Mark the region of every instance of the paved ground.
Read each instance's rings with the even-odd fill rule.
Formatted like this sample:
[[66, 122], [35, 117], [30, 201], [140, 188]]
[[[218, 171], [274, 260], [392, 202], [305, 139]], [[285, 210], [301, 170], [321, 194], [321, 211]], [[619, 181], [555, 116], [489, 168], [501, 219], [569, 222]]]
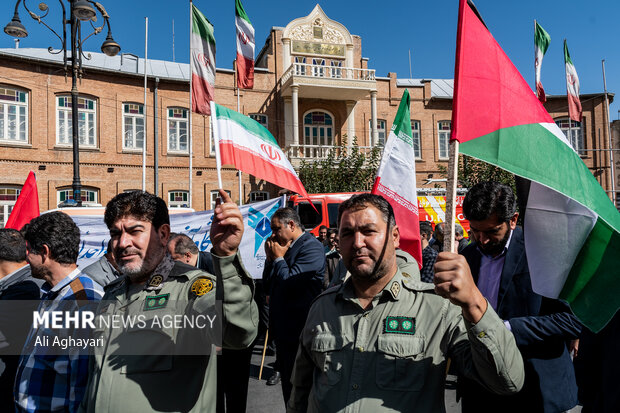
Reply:
[[[267, 386], [266, 382], [273, 372], [273, 364], [276, 358], [272, 356], [266, 357], [261, 380], [258, 379], [262, 352], [262, 344], [257, 344], [253, 352], [248, 394], [247, 412], [256, 413], [285, 413], [284, 403], [280, 385], [274, 386]], [[460, 404], [456, 402], [455, 380], [455, 376], [448, 376], [446, 387], [445, 397], [446, 413], [461, 413]], [[582, 411], [579, 406], [569, 411], [569, 413], [578, 413]]]

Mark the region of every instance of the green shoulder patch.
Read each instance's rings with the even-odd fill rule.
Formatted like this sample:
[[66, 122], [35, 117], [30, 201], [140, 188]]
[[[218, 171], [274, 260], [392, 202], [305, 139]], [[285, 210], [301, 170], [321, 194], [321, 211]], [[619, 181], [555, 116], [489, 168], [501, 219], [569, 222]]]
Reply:
[[411, 334], [411, 335], [415, 334], [415, 317], [395, 316], [388, 316], [384, 321], [384, 333]]
[[169, 299], [170, 294], [161, 294], [163, 295], [148, 296], [145, 301], [144, 310], [153, 310], [163, 308], [167, 306]]

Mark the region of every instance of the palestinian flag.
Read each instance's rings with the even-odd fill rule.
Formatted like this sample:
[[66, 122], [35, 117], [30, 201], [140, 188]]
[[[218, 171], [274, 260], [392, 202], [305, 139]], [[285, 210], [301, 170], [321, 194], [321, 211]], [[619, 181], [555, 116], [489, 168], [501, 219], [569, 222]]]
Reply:
[[417, 260], [418, 266], [422, 268], [422, 253], [419, 229], [419, 219], [418, 202], [416, 188], [415, 155], [413, 145], [413, 139], [410, 116], [410, 93], [405, 89], [393, 124], [384, 149], [382, 158], [371, 193], [383, 196], [393, 208], [396, 222], [399, 226], [400, 236], [400, 248], [410, 254]]
[[274, 138], [268, 130], [253, 119], [211, 101], [211, 107], [214, 137], [219, 144], [220, 161], [219, 165], [233, 165], [236, 169], [272, 183], [283, 188], [289, 189], [307, 198], [307, 193], [297, 174]]
[[579, 89], [580, 91], [579, 79], [576, 71], [571, 59], [567, 46], [566, 40], [564, 40], [564, 54], [566, 77], [567, 95], [568, 99], [569, 115], [571, 119], [577, 122], [582, 122], [582, 108], [579, 97]]
[[531, 180], [531, 184], [524, 224], [526, 250], [534, 289], [539, 294], [568, 301], [576, 316], [593, 331], [599, 331], [620, 308], [620, 283], [617, 278], [620, 265], [620, 215], [604, 191], [534, 94], [478, 16], [473, 6], [465, 0], [461, 0], [458, 25], [452, 138], [460, 142], [460, 152], [502, 168], [524, 178]]
[[538, 97], [541, 102], [546, 102], [546, 96], [541, 81], [541, 67], [543, 58], [549, 46], [551, 40], [549, 35], [535, 20], [535, 76], [536, 92]]
[[254, 82], [254, 56], [255, 42], [254, 29], [246, 13], [240, 0], [235, 0], [235, 10], [237, 38], [236, 37], [237, 51], [236, 65], [237, 69], [237, 87], [243, 89], [252, 89]]
[[192, 82], [191, 90], [192, 102], [192, 111], [198, 113], [206, 115], [210, 115], [210, 109], [209, 104], [214, 98], [215, 76], [216, 72], [215, 63], [215, 43], [213, 26], [199, 10], [191, 3], [192, 22], [190, 52], [190, 59]]

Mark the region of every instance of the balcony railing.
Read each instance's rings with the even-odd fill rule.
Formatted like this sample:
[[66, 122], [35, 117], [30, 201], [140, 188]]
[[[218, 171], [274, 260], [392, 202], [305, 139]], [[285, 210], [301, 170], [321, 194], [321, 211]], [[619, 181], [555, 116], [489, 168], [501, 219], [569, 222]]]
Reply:
[[293, 63], [282, 77], [282, 83], [284, 83], [292, 76], [296, 76], [312, 78], [350, 79], [351, 80], [366, 80], [371, 81], [375, 80], [375, 69], [366, 69], [346, 67], [341, 67], [317, 65], [301, 63]]
[[[299, 164], [303, 160], [310, 161], [324, 159], [328, 157], [330, 153], [334, 156], [338, 156], [340, 154], [341, 146], [323, 145], [289, 145], [287, 152], [287, 158], [294, 164]], [[372, 147], [368, 146], [357, 146], [360, 152], [366, 155], [370, 154]]]

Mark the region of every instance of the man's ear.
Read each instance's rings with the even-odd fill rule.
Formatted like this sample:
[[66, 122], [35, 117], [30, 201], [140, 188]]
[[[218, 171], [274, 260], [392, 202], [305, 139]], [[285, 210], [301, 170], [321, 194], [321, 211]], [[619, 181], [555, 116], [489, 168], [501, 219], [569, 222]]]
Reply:
[[516, 212], [515, 213], [511, 219], [510, 218], [509, 225], [510, 229], [513, 230], [517, 227], [516, 226], [519, 214], [520, 213]]
[[399, 248], [400, 240], [400, 234], [399, 229], [397, 225], [396, 225], [392, 228], [392, 232], [391, 235], [393, 239], [394, 244], [394, 248]]
[[41, 255], [42, 263], [42, 264], [46, 262], [46, 260], [50, 260], [51, 258], [51, 251], [48, 245], [47, 244], [43, 244], [42, 247], [40, 255]]
[[168, 224], [162, 224], [157, 231], [163, 246], [165, 247], [167, 246], [170, 235], [170, 225]]
[[188, 264], [191, 263], [193, 256], [191, 252], [190, 251], [186, 251], [186, 253], [184, 255], [184, 262]]

